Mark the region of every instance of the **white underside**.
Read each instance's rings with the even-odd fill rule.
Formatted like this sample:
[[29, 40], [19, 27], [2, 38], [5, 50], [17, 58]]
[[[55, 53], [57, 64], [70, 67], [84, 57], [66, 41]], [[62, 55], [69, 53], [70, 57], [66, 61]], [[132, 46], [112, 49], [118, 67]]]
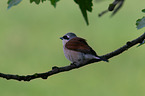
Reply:
[[86, 54], [79, 52], [71, 50], [66, 49], [68, 48], [62, 48], [64, 49], [64, 53], [66, 58], [73, 63], [80, 64], [84, 64], [90, 60], [93, 59], [100, 59], [100, 58], [90, 54]]

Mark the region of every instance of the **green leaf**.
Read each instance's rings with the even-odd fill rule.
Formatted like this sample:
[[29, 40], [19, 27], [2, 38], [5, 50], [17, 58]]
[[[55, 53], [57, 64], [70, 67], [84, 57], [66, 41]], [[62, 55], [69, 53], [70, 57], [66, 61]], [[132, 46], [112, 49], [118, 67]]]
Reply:
[[145, 9], [143, 9], [142, 12], [145, 13]]
[[47, 0], [30, 0], [30, 3], [35, 2], [37, 4], [41, 3], [39, 2], [41, 1], [42, 3]]
[[47, 0], [42, 0], [42, 3], [45, 1]]
[[143, 40], [142, 43], [140, 43], [137, 47], [141, 46], [141, 45], [145, 44], [145, 40]]
[[[42, 3], [47, 0], [30, 0], [30, 3], [35, 2], [37, 4], [39, 4], [41, 1]], [[60, 0], [50, 0], [51, 4], [55, 7], [56, 7], [56, 3]]]
[[141, 29], [141, 28], [145, 27], [145, 17], [142, 18], [137, 20], [136, 23], [137, 29]]
[[31, 3], [35, 0], [30, 0], [30, 4]]
[[8, 2], [8, 5], [7, 9], [10, 9], [11, 7], [16, 5], [20, 3], [22, 0], [8, 0], [7, 4]]
[[56, 7], [56, 3], [60, 0], [50, 0], [51, 4], [55, 7]]
[[40, 3], [40, 0], [35, 0], [35, 3], [38, 4]]
[[87, 11], [91, 12], [92, 10], [92, 5], [93, 7], [92, 0], [74, 0], [79, 6], [80, 9], [85, 20], [87, 24], [88, 25], [89, 25], [88, 16], [87, 15]]
[[40, 0], [30, 0], [30, 3], [35, 2], [37, 4], [41, 3], [40, 2]]

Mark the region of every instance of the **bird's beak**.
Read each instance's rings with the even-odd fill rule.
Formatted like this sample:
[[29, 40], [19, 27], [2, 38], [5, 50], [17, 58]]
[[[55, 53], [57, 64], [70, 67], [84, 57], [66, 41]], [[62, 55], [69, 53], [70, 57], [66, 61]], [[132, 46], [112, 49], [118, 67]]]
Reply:
[[61, 40], [63, 40], [63, 37], [60, 37]]

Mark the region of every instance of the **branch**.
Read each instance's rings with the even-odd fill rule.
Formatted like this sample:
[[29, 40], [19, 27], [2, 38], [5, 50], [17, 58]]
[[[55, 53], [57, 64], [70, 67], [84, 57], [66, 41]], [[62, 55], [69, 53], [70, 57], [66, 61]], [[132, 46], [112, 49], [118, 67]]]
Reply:
[[[110, 11], [113, 11], [112, 15], [111, 16], [115, 15], [123, 5], [125, 0], [114, 0], [114, 2], [109, 5], [108, 9], [100, 13], [98, 16], [100, 17], [106, 13]], [[117, 5], [118, 5], [118, 6]], [[116, 6], [117, 6], [117, 7]], [[115, 8], [116, 7], [116, 8]]]
[[[60, 73], [61, 72], [69, 71], [73, 69], [79, 68], [86, 65], [96, 62], [100, 62], [100, 60], [91, 60], [85, 64], [77, 66], [74, 65], [76, 64], [72, 64], [67, 66], [61, 67], [59, 67], [55, 66], [51, 68], [53, 69], [49, 71], [44, 73], [36, 73], [32, 75], [28, 75], [24, 76], [15, 75], [0, 73], [0, 77], [7, 79], [7, 80], [12, 79], [20, 81], [24, 80], [22, 81], [28, 81], [38, 78], [47, 79], [49, 76]], [[138, 38], [131, 41], [128, 41], [125, 45], [114, 51], [100, 57], [102, 57], [108, 59], [109, 59], [122, 53], [123, 52], [124, 52], [133, 46], [137, 44], [142, 42], [145, 38], [145, 33], [143, 34], [139, 37]]]

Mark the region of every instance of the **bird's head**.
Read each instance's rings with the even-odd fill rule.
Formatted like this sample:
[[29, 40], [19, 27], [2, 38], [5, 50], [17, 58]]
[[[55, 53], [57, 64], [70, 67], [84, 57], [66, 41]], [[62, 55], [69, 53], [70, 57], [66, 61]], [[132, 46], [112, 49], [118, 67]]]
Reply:
[[73, 38], [78, 37], [73, 33], [70, 32], [66, 34], [62, 37], [59, 38], [62, 40], [63, 40], [63, 44], [67, 43], [67, 42]]

